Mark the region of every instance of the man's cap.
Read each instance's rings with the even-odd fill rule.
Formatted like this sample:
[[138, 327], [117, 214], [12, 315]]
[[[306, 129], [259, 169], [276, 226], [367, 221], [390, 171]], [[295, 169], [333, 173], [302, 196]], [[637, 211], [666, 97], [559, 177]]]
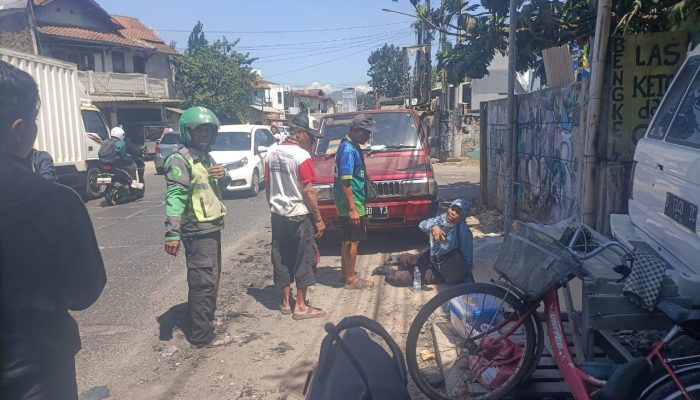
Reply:
[[372, 118], [368, 118], [365, 114], [362, 113], [355, 116], [352, 121], [352, 128], [359, 128], [369, 132], [374, 132], [374, 121]]
[[307, 111], [305, 111], [294, 116], [291, 122], [291, 126], [304, 130], [314, 137], [319, 138], [321, 137], [320, 132], [316, 130], [313, 126], [310, 126], [310, 119]]

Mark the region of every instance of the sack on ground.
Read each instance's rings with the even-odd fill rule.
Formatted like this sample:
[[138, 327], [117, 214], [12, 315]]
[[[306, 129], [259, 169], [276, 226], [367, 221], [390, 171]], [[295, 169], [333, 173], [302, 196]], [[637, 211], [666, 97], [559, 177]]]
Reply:
[[512, 340], [504, 337], [491, 337], [487, 336], [482, 341], [480, 346], [482, 350], [479, 354], [468, 356], [469, 366], [472, 378], [488, 389], [493, 390], [499, 387], [513, 375], [523, 355], [523, 349], [515, 344]]

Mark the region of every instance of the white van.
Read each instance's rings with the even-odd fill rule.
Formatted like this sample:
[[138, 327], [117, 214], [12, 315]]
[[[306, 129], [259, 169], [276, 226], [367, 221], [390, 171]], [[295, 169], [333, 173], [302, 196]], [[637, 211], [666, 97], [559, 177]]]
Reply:
[[635, 151], [631, 196], [628, 202], [630, 215], [611, 215], [611, 231], [616, 238], [632, 247], [651, 249], [667, 261], [674, 269], [671, 275], [683, 274], [694, 276], [700, 275], [700, 234], [697, 220], [700, 203], [700, 46], [689, 53], [684, 64], [677, 74], [647, 130], [645, 137], [640, 140]]

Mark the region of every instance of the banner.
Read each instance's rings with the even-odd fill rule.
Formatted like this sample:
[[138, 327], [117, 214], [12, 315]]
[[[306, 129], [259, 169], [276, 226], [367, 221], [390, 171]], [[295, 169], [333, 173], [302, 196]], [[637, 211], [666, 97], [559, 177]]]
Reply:
[[675, 74], [685, 60], [688, 40], [686, 32], [664, 32], [658, 33], [633, 35], [611, 38], [609, 45], [610, 54], [608, 71], [610, 94], [608, 124], [607, 156], [609, 160], [628, 161], [633, 159], [635, 147], [639, 139], [643, 137], [650, 121], [658, 107]]

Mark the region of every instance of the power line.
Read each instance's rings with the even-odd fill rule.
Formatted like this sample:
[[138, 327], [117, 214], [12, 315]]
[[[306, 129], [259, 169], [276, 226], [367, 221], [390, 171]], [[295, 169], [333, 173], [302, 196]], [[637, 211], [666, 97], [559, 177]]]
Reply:
[[[276, 44], [255, 46], [255, 45], [235, 47], [234, 49], [238, 51], [246, 50], [267, 51], [275, 51], [280, 48], [289, 49], [314, 50], [319, 47], [298, 47], [311, 44], [334, 43], [338, 43], [337, 46], [344, 46], [349, 43], [340, 43], [338, 42], [354, 41], [357, 39], [387, 37], [400, 33], [408, 33], [414, 31], [411, 29], [402, 29], [397, 30], [384, 32], [368, 35], [345, 38], [334, 39], [318, 41], [287, 43], [280, 43]], [[186, 50], [186, 48], [178, 48], [178, 50]]]
[[[363, 49], [359, 51], [329, 60], [314, 64], [292, 70], [281, 73], [265, 76], [266, 79], [273, 77], [287, 74], [304, 70], [318, 66], [342, 60], [348, 57], [355, 55], [360, 54], [369, 50], [372, 50], [376, 48], [376, 46], [371, 47]], [[403, 46], [406, 44], [399, 44], [399, 46]]]
[[[262, 63], [285, 61], [309, 57], [309, 55], [298, 55], [299, 54], [314, 52], [313, 56], [345, 51], [345, 50], [373, 44], [377, 45], [388, 40], [392, 41], [405, 38], [413, 34], [402, 34], [400, 35], [395, 35], [392, 37], [383, 38], [379, 40], [364, 41], [364, 42], [351, 45], [346, 45], [339, 49], [320, 52], [317, 51], [320, 49], [314, 49], [278, 55], [264, 56], [255, 58], [263, 59]], [[293, 54], [297, 55], [296, 57], [276, 58], [286, 55], [291, 55]]]
[[[357, 26], [335, 28], [311, 29], [298, 30], [254, 31], [232, 31], [210, 30], [204, 30], [205, 33], [228, 34], [268, 34], [291, 33], [319, 32], [349, 30], [369, 28], [405, 24], [407, 22], [397, 22], [393, 23], [373, 25]], [[163, 29], [154, 28], [157, 32], [163, 32], [190, 33], [192, 30]]]

